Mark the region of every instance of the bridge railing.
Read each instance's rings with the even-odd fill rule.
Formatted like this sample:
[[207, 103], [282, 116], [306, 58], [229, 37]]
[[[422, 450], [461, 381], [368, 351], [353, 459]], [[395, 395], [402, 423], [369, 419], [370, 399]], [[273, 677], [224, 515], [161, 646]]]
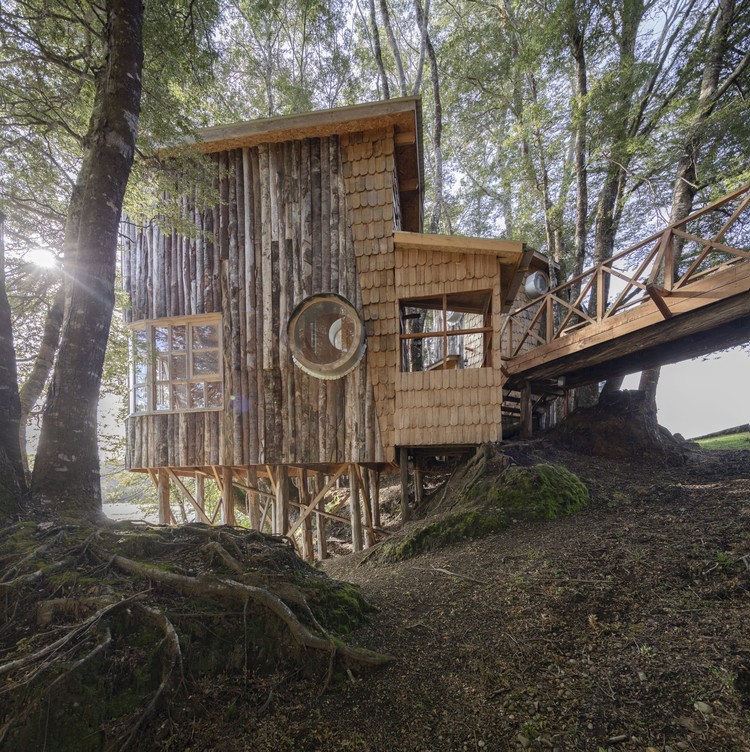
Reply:
[[550, 290], [546, 295], [512, 311], [505, 320], [501, 333], [501, 348], [504, 358], [510, 359], [533, 347], [544, 345], [578, 330], [622, 314], [650, 299], [667, 319], [671, 314], [665, 298], [675, 294], [690, 284], [735, 264], [750, 259], [750, 183], [663, 230], [645, 239]]

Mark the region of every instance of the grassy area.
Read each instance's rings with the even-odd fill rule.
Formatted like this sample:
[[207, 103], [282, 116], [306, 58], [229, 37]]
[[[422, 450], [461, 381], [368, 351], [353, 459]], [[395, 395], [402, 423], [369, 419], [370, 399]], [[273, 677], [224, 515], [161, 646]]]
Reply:
[[724, 435], [697, 440], [697, 442], [702, 448], [712, 450], [750, 449], [750, 432], [744, 432], [728, 435]]

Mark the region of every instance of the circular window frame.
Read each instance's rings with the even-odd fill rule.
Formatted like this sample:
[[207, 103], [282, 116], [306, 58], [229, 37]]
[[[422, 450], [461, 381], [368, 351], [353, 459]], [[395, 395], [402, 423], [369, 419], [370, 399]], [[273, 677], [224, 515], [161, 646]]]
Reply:
[[[287, 323], [287, 333], [290, 351], [295, 365], [309, 375], [322, 380], [335, 380], [343, 377], [355, 369], [364, 355], [366, 348], [364, 322], [352, 303], [343, 296], [337, 293], [320, 293], [309, 296], [301, 301], [294, 309]], [[354, 325], [355, 329], [351, 345], [338, 360], [323, 364], [316, 362], [305, 356], [302, 350], [303, 345], [295, 338], [295, 327], [301, 316], [317, 305], [332, 301], [343, 308], [347, 317]]]

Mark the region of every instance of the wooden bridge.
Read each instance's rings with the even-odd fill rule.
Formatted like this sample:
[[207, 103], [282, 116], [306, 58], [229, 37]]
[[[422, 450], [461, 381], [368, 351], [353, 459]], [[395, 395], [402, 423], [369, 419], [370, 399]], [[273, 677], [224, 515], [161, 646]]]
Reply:
[[540, 396], [692, 357], [750, 341], [750, 183], [740, 189], [550, 290], [545, 296], [510, 313], [502, 328], [504, 390], [522, 392], [522, 424], [531, 418], [527, 403], [533, 393]]

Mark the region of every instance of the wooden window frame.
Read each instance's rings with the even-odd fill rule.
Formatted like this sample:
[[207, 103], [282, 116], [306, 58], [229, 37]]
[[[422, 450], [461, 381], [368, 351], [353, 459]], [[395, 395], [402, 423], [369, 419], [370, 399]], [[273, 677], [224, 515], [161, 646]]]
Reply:
[[[129, 356], [129, 415], [136, 416], [222, 411], [226, 400], [223, 376], [223, 346], [222, 317], [220, 313], [216, 313], [143, 320], [127, 324], [132, 334]], [[147, 352], [145, 381], [136, 381], [135, 332], [145, 331]], [[193, 327], [214, 325], [217, 336], [217, 346], [205, 348], [195, 347], [193, 341]], [[193, 374], [195, 352], [216, 353], [218, 367], [216, 372]], [[185, 378], [174, 378], [172, 372], [172, 357], [185, 355]], [[207, 388], [208, 384], [221, 384], [220, 404], [208, 405]], [[202, 384], [204, 405], [195, 407], [190, 405], [192, 385]], [[156, 350], [154, 337], [155, 329], [167, 329], [167, 350]], [[185, 327], [185, 346], [182, 350], [173, 348], [173, 328]], [[173, 387], [185, 385], [186, 407], [174, 407]], [[158, 400], [157, 393], [160, 387], [167, 389], [169, 397], [169, 408], [157, 409]], [[159, 355], [166, 358], [168, 379], [159, 379], [157, 371]], [[136, 409], [136, 390], [140, 388], [146, 391], [146, 409]]]
[[[399, 335], [400, 367], [401, 372], [412, 373], [406, 369], [406, 363], [404, 355], [404, 343], [416, 339], [443, 338], [443, 357], [444, 365], [448, 349], [448, 338], [454, 336], [463, 336], [473, 334], [483, 334], [483, 362], [479, 368], [492, 368], [492, 336], [494, 329], [492, 322], [492, 307], [493, 291], [490, 289], [453, 292], [446, 292], [398, 300], [399, 310], [400, 331]], [[467, 313], [481, 313], [486, 326], [452, 330], [447, 328], [447, 314], [449, 310], [461, 312], [460, 308], [450, 307], [450, 299], [460, 296], [474, 296], [487, 296], [482, 311], [463, 311]], [[403, 331], [404, 326], [403, 311], [406, 307], [421, 308], [428, 310], [442, 310], [442, 329], [438, 331], [407, 333]], [[442, 309], [424, 306], [420, 306], [420, 301], [432, 301], [438, 298], [442, 298]]]

